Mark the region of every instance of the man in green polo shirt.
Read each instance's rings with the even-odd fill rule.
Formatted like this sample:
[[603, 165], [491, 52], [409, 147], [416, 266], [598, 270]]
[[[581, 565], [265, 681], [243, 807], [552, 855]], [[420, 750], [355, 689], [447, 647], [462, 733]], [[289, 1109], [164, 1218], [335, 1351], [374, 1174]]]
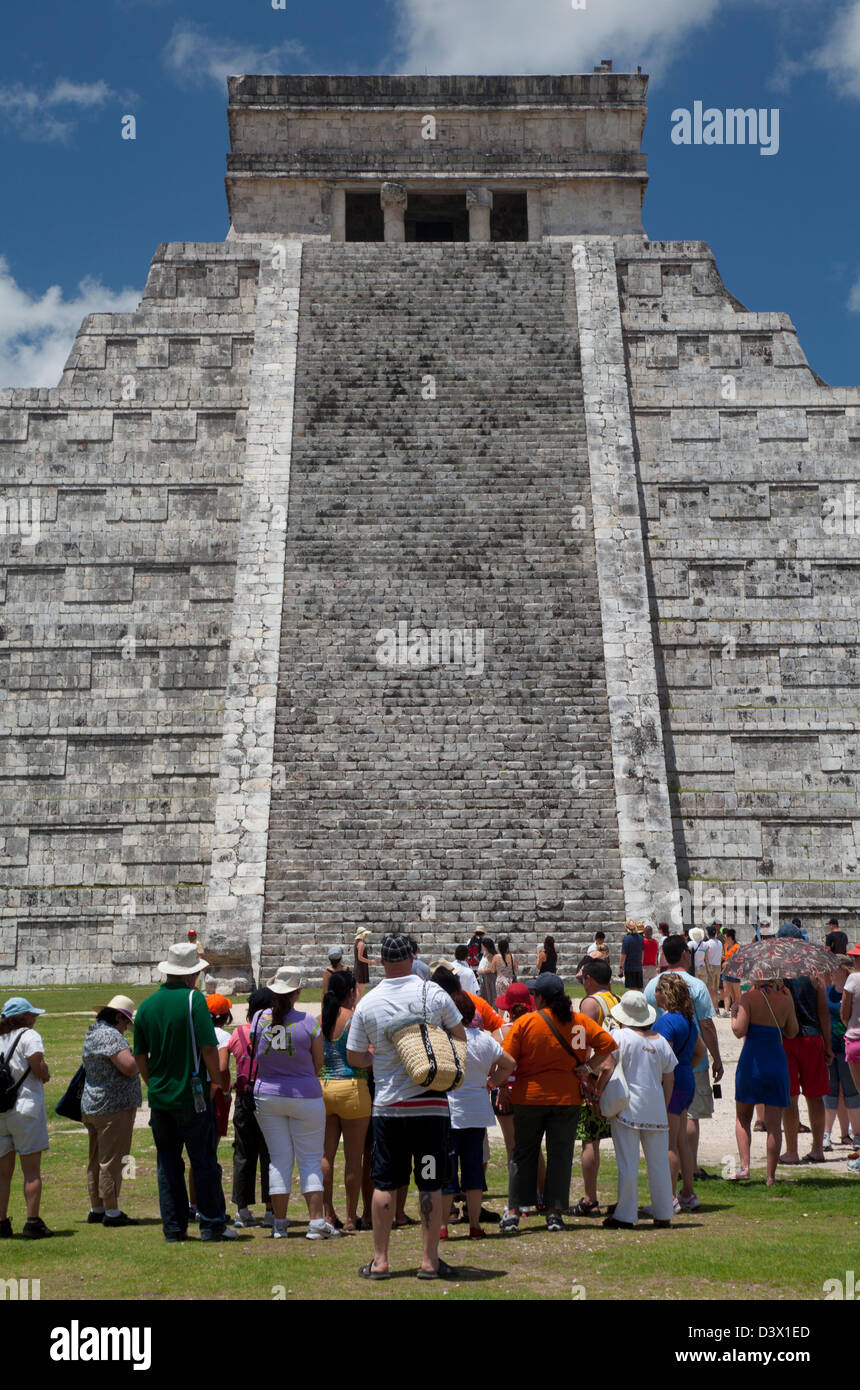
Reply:
[[198, 974], [208, 963], [200, 958], [193, 942], [173, 945], [157, 968], [168, 978], [158, 991], [143, 1002], [135, 1015], [134, 1052], [140, 1073], [147, 1085], [151, 1128], [156, 1147], [159, 1201], [165, 1239], [172, 1244], [187, 1238], [189, 1204], [182, 1151], [185, 1147], [194, 1177], [201, 1241], [216, 1241], [239, 1238], [233, 1228], [226, 1225], [226, 1206], [222, 1183], [222, 1171], [218, 1162], [215, 1111], [211, 1088], [220, 1084], [218, 1051], [212, 1019], [203, 996], [195, 987]]

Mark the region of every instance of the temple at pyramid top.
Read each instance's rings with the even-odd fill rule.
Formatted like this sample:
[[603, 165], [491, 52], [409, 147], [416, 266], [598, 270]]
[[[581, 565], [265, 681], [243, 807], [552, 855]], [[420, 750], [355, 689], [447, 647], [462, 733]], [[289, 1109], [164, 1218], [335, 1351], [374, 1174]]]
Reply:
[[226, 181], [232, 238], [278, 237], [330, 241], [538, 241], [559, 235], [642, 233], [641, 210], [647, 179], [645, 155], [641, 152], [647, 76], [613, 73], [608, 63], [591, 75], [537, 76], [247, 76], [228, 78], [231, 150]]

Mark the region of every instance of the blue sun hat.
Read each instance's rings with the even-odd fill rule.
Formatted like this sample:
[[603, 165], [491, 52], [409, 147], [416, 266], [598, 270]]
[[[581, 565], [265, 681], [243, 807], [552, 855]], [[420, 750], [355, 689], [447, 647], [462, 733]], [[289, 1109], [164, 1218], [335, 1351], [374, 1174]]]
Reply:
[[34, 1007], [25, 997], [11, 997], [4, 1005], [0, 1014], [4, 1018], [10, 1018], [27, 1014], [42, 1015], [47, 1011]]

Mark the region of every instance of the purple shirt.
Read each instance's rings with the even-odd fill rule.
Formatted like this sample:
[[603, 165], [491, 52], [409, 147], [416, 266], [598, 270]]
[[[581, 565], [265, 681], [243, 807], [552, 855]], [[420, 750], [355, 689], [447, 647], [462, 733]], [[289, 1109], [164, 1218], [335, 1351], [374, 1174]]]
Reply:
[[315, 1017], [292, 1008], [281, 1026], [273, 1025], [271, 1008], [256, 1014], [252, 1022], [250, 1038], [257, 1040], [255, 1049], [257, 1076], [254, 1088], [254, 1095], [312, 1099], [322, 1097], [322, 1088], [314, 1067], [310, 1041], [321, 1034], [320, 1026]]

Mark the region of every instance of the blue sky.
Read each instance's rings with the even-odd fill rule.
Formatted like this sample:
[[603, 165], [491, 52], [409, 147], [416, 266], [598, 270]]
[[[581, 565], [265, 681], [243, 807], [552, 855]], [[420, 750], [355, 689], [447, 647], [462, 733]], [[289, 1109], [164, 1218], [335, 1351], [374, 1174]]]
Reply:
[[[80, 0], [74, 5], [6, 7], [0, 68], [0, 150], [4, 184], [0, 210], [0, 385], [55, 384], [80, 319], [87, 312], [134, 307], [157, 243], [172, 240], [220, 241], [228, 230], [223, 182], [227, 144], [225, 72], [546, 72], [585, 71], [611, 55], [617, 72], [641, 65], [651, 76], [645, 143], [651, 179], [643, 219], [652, 239], [700, 239], [710, 242], [728, 289], [750, 309], [789, 312], [813, 368], [832, 385], [860, 385], [860, 159], [860, 0], [589, 0], [576, 11], [568, 0], [389, 0], [315, 0], [277, 10], [266, 0]], [[755, 147], [674, 145], [671, 112], [697, 101], [708, 107], [779, 108], [779, 153], [764, 157]], [[136, 140], [121, 139], [121, 118], [131, 112], [137, 121]]]

